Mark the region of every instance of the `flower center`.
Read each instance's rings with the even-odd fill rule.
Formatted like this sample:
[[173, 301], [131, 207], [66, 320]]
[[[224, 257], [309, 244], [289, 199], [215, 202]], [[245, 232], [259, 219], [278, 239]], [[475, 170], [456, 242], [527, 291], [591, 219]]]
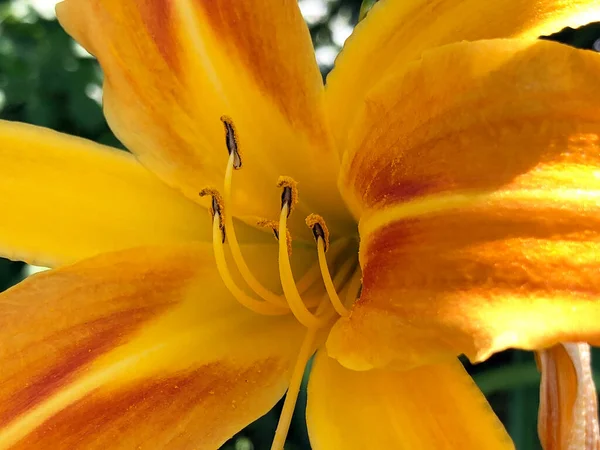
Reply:
[[[266, 288], [254, 275], [246, 262], [237, 239], [231, 212], [233, 172], [242, 168], [242, 158], [239, 150], [235, 127], [231, 119], [223, 115], [221, 119], [225, 127], [225, 139], [229, 157], [225, 172], [223, 196], [215, 189], [206, 188], [199, 192], [201, 196], [211, 195], [212, 199], [210, 210], [213, 221], [213, 246], [217, 269], [227, 288], [239, 303], [256, 313], [266, 315], [283, 315], [292, 313], [298, 321], [308, 329], [320, 329], [330, 324], [337, 314], [346, 317], [349, 313], [346, 304], [351, 304], [356, 298], [360, 282], [360, 272], [357, 267], [356, 255], [349, 256], [339, 264], [333, 278], [325, 255], [331, 247], [335, 262], [351, 244], [350, 240], [341, 238], [330, 244], [329, 231], [323, 218], [315, 214], [310, 214], [306, 219], [306, 224], [312, 230], [316, 243], [317, 263], [297, 283], [294, 277], [290, 261], [292, 246], [291, 234], [288, 230], [288, 220], [298, 202], [298, 193], [297, 184], [291, 177], [280, 177], [277, 184], [281, 191], [281, 207], [278, 221], [262, 220], [257, 225], [271, 228], [278, 242], [278, 266], [283, 295], [279, 295]], [[324, 282], [326, 295], [325, 299], [317, 304], [306, 302], [301, 296], [320, 279]], [[236, 284], [233, 278], [225, 256], [225, 242], [227, 242], [237, 270], [254, 295], [250, 295]], [[337, 291], [348, 286], [354, 289], [348, 289], [345, 301], [340, 298]]]
[[[262, 220], [257, 225], [271, 228], [278, 242], [278, 266], [283, 295], [276, 294], [264, 286], [254, 275], [245, 260], [236, 236], [231, 210], [233, 173], [243, 167], [235, 126], [230, 118], [224, 116], [220, 118], [225, 126], [225, 141], [229, 156], [224, 179], [223, 196], [215, 189], [202, 189], [200, 196], [210, 195], [212, 199], [210, 210], [213, 222], [213, 248], [217, 269], [226, 287], [239, 303], [256, 313], [266, 315], [281, 315], [292, 314], [307, 330], [292, 376], [272, 449], [281, 449], [285, 440], [296, 401], [305, 366], [315, 349], [315, 341], [318, 331], [332, 324], [336, 317], [349, 315], [348, 307], [358, 298], [361, 282], [361, 274], [355, 251], [348, 256], [348, 249], [357, 246], [351, 239], [341, 238], [330, 242], [330, 235], [324, 219], [320, 215], [310, 214], [306, 219], [306, 224], [312, 230], [316, 243], [317, 262], [296, 282], [291, 266], [292, 240], [288, 227], [288, 220], [298, 201], [297, 183], [289, 177], [280, 177], [277, 184], [281, 191], [281, 207], [278, 221]], [[236, 268], [253, 295], [249, 294], [237, 285], [232, 276], [225, 255], [225, 242], [227, 242]], [[306, 302], [302, 295], [321, 279], [325, 287], [325, 294], [316, 302]], [[330, 260], [336, 269], [332, 278], [326, 254], [332, 254]], [[343, 288], [346, 292], [343, 300], [338, 294]]]

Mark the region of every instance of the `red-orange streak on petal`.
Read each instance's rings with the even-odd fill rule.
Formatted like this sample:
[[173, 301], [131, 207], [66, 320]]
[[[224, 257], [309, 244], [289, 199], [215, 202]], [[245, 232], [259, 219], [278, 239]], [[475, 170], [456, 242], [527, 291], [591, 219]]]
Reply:
[[[437, 357], [443, 354], [465, 354], [474, 359], [485, 358], [491, 352], [513, 346], [532, 349], [562, 340], [587, 340], [595, 343], [600, 341], [597, 324], [600, 317], [597, 247], [600, 240], [600, 218], [597, 207], [582, 205], [576, 212], [558, 199], [553, 202], [540, 199], [526, 206], [513, 202], [514, 210], [501, 202], [398, 221], [363, 237], [361, 256], [363, 267], [363, 291], [341, 333], [341, 324], [333, 329], [338, 348], [355, 356], [362, 351], [362, 366], [387, 364], [396, 359], [412, 364], [415, 358]], [[385, 342], [403, 342], [402, 346], [386, 346]]]
[[[226, 44], [229, 51], [237, 56], [250, 73], [253, 79], [265, 94], [269, 96], [286, 117], [293, 119], [300, 123], [294, 124], [311, 131], [316, 128], [315, 117], [305, 112], [313, 110], [316, 100], [308, 97], [312, 93], [305, 89], [306, 76], [304, 71], [293, 70], [293, 66], [279, 62], [303, 57], [307, 54], [302, 39], [289, 39], [285, 47], [279, 46], [277, 30], [286, 28], [286, 23], [276, 24], [272, 23], [273, 18], [263, 13], [251, 2], [224, 0], [196, 0], [195, 2], [202, 11], [202, 16], [209, 26], [213, 28], [216, 35]], [[277, 20], [286, 22], [289, 29], [299, 29], [305, 32], [305, 27], [292, 24], [304, 21], [296, 8], [282, 6], [274, 9], [286, 12], [277, 16]], [[312, 70], [315, 61], [306, 61], [306, 71]], [[284, 0], [280, 3], [294, 2], [297, 0]], [[324, 139], [322, 128], [318, 138]], [[270, 30], [269, 34], [263, 30]]]
[[[128, 387], [110, 392], [96, 391], [65, 409], [44, 423], [15, 446], [14, 449], [51, 448], [114, 448], [116, 438], [120, 448], [172, 448], [183, 449], [216, 448], [223, 442], [211, 439], [209, 430], [216, 428], [224, 429], [216, 410], [228, 411], [228, 420], [235, 416], [236, 409], [242, 417], [247, 404], [246, 395], [253, 390], [257, 375], [263, 374], [267, 380], [269, 373], [279, 371], [277, 360], [266, 360], [241, 370], [216, 362], [194, 371], [162, 379], [150, 379]], [[209, 435], [201, 442], [184, 433], [183, 429], [198, 430]], [[176, 433], [177, 423], [181, 423], [181, 431]], [[143, 436], [152, 440], [138, 440]], [[239, 430], [232, 430], [232, 435]]]
[[82, 339], [77, 339], [77, 345], [72, 351], [62, 352], [49, 368], [44, 372], [37, 374], [26, 382], [24, 389], [15, 391], [0, 407], [0, 428], [31, 408], [40, 403], [76, 379], [78, 374], [90, 363], [99, 356], [123, 342], [145, 321], [161, 313], [166, 309], [165, 304], [153, 307], [136, 309], [117, 313], [105, 318], [94, 320], [72, 328], [68, 331], [77, 336], [85, 335], [86, 330], [93, 330], [93, 333]]
[[173, 50], [177, 47], [176, 32], [173, 26], [173, 4], [172, 0], [145, 0], [139, 8], [139, 11], [142, 18], [142, 22], [147, 29], [149, 35], [167, 64], [176, 72], [180, 72], [180, 64], [178, 58], [178, 53]]
[[[176, 128], [186, 126], [180, 123], [174, 124], [165, 119], [157, 126], [154, 116], [164, 114], [169, 117], [176, 117], [182, 111], [190, 112], [184, 96], [186, 89], [183, 85], [183, 67], [180, 60], [180, 38], [174, 28], [174, 4], [169, 0], [124, 2], [111, 0], [102, 2], [97, 0], [85, 1], [67, 0], [58, 5], [59, 15], [70, 33], [89, 51], [97, 57], [104, 71], [105, 81], [105, 104], [109, 103], [106, 97], [113, 95], [122, 96], [122, 102], [133, 109], [138, 110], [137, 117], [145, 126], [166, 137], [178, 151], [192, 152]], [[96, 39], [99, 34], [107, 37], [103, 39]], [[127, 38], [128, 42], [118, 40]], [[143, 61], [142, 65], [133, 63]]]
[[[519, 286], [529, 289], [568, 289], [573, 291], [594, 293], [598, 290], [595, 282], [587, 285], [575, 282], [589, 277], [593, 281], [598, 265], [568, 258], [583, 255], [575, 250], [594, 251], [595, 245], [587, 241], [599, 238], [594, 230], [600, 230], [600, 219], [595, 210], [562, 210], [560, 204], [546, 205], [540, 199], [535, 209], [519, 209], [514, 202], [513, 208], [500, 206], [467, 210], [458, 210], [440, 215], [398, 221], [379, 230], [372, 236], [365, 251], [363, 290], [363, 302], [370, 289], [378, 290], [382, 284], [392, 282], [398, 288], [423, 289], [439, 292], [449, 289], [456, 291], [487, 287], [500, 290]], [[561, 276], [548, 280], [549, 275], [555, 272]]]
[[86, 366], [99, 356], [129, 339], [143, 324], [178, 304], [181, 297], [180, 291], [186, 287], [189, 280], [197, 271], [198, 260], [188, 253], [175, 253], [180, 259], [170, 267], [162, 263], [160, 249], [150, 248], [133, 254], [136, 258], [127, 259], [127, 267], [122, 267], [123, 262], [119, 257], [127, 252], [99, 256], [72, 266], [35, 275], [3, 294], [0, 304], [0, 327], [6, 337], [0, 349], [4, 377], [0, 387], [0, 423], [7, 423], [33, 406], [42, 402], [63, 386], [76, 378]]
[[[422, 59], [398, 70], [370, 91], [359, 116], [348, 132], [348, 146], [341, 173], [341, 190], [353, 196], [349, 200], [356, 212], [408, 200], [418, 195], [471, 190], [493, 190], [502, 188], [523, 175], [535, 176], [550, 165], [555, 165], [550, 175], [555, 176], [564, 165], [600, 166], [600, 128], [597, 123], [599, 90], [593, 78], [600, 67], [600, 58], [593, 54], [546, 41], [491, 40], [456, 44], [434, 50], [423, 55]], [[552, 61], [553, 71], [548, 71], [548, 61]]]
[[[116, 7], [120, 8], [119, 12], [125, 16], [128, 21], [133, 21], [137, 17], [141, 18], [136, 23], [143, 25], [132, 32], [137, 42], [132, 43], [143, 55], [144, 49], [139, 45], [148, 42], [153, 44], [159, 52], [165, 63], [174, 70], [179, 68], [178, 56], [174, 50], [176, 43], [175, 31], [172, 26], [172, 17], [173, 13], [171, 0], [144, 0], [132, 3], [128, 6], [127, 2], [123, 4], [103, 2], [92, 0], [84, 4], [71, 2], [68, 7], [77, 8], [77, 14], [92, 14], [99, 23], [108, 23], [112, 26], [129, 26], [124, 21], [123, 25], [115, 22], [110, 15], [115, 13]], [[99, 32], [82, 26], [81, 31], [77, 32], [77, 38], [91, 53], [100, 58], [102, 50], [95, 45], [99, 41], [90, 39], [88, 33]], [[112, 45], [112, 57], [119, 57], [118, 50], [119, 43], [107, 40], [101, 45]], [[144, 39], [147, 35], [151, 39]], [[150, 55], [146, 48], [146, 55]]]
[[[377, 149], [377, 151], [356, 154], [350, 165], [349, 175], [355, 179], [353, 189], [362, 194], [362, 200], [367, 208], [380, 207], [414, 199], [420, 196], [462, 190], [479, 190], [496, 189], [511, 183], [519, 177], [535, 169], [535, 176], [547, 167], [556, 169], [571, 164], [594, 165], [600, 167], [600, 156], [598, 152], [600, 130], [597, 124], [587, 123], [583, 117], [575, 126], [568, 123], [574, 118], [566, 116], [550, 118], [525, 118], [515, 122], [494, 123], [495, 128], [478, 125], [470, 129], [457, 129], [441, 137], [430, 138], [424, 130], [417, 130], [409, 137], [393, 142], [387, 134], [378, 134], [376, 129], [360, 145], [366, 149]], [[488, 150], [495, 148], [502, 149], [496, 152]], [[395, 125], [389, 125], [392, 130]]]

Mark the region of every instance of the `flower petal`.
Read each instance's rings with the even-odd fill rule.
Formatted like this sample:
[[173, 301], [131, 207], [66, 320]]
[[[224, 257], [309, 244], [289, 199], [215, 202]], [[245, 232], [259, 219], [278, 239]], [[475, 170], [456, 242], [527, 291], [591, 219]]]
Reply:
[[[285, 392], [289, 373], [302, 339], [303, 329], [290, 318], [260, 316], [246, 310], [232, 300], [213, 267], [211, 247], [201, 244], [182, 247], [149, 247], [103, 255], [66, 267], [36, 275], [0, 296], [0, 359], [3, 370], [0, 379], [0, 446], [18, 449], [45, 448], [215, 448], [251, 421], [266, 413]], [[264, 246], [257, 246], [252, 252], [265, 252]]]
[[571, 449], [594, 450], [600, 447], [600, 435], [598, 421], [598, 410], [596, 389], [592, 375], [590, 347], [583, 343], [564, 343], [539, 352], [538, 359], [542, 375], [540, 396], [539, 422], [538, 427], [540, 439], [545, 450], [564, 450]]
[[189, 242], [193, 240], [210, 240], [211, 227], [205, 211], [161, 182], [137, 162], [130, 154], [84, 140], [37, 127], [14, 122], [0, 121], [0, 160], [0, 206], [3, 214], [0, 223], [0, 252], [3, 256], [45, 266], [53, 266], [67, 263], [103, 252], [144, 245]]
[[363, 372], [356, 372], [345, 368], [321, 350], [316, 356], [310, 376], [308, 391], [307, 419], [311, 443], [314, 449], [364, 449], [368, 448], [389, 449], [478, 449], [483, 448], [491, 450], [514, 448], [504, 428], [492, 411], [485, 398], [457, 360], [434, 365], [424, 366], [408, 371], [375, 370]]
[[378, 367], [395, 362], [403, 366], [463, 353], [473, 360], [482, 360], [494, 352], [510, 347], [534, 349], [570, 341], [600, 342], [600, 287], [599, 272], [600, 212], [600, 83], [600, 55], [542, 41], [530, 46], [518, 41], [483, 41], [449, 46], [429, 53], [411, 71], [372, 92], [370, 103], [344, 167], [343, 186], [361, 217], [360, 225], [363, 292], [349, 319], [340, 319], [329, 338], [329, 353], [350, 368]]
[[[360, 109], [367, 92], [391, 70], [406, 66], [409, 62], [419, 59], [425, 51], [443, 45], [457, 42], [499, 38], [521, 38], [532, 39], [557, 32], [568, 26], [575, 27], [600, 20], [600, 4], [594, 0], [504, 0], [500, 2], [483, 2], [479, 0], [402, 0], [380, 0], [357, 27], [346, 43], [343, 50], [327, 80], [326, 99], [327, 114], [340, 149], [344, 149], [345, 138], [354, 116]], [[356, 70], [365, 67], [369, 70]]]
[[125, 145], [148, 167], [197, 202], [199, 189], [209, 185], [221, 188], [228, 158], [221, 115], [230, 116], [235, 123], [242, 155], [243, 169], [235, 174], [237, 189], [233, 190], [236, 216], [271, 217], [279, 212], [279, 197], [274, 186], [279, 175], [291, 176], [302, 184], [304, 202], [309, 198], [312, 210], [322, 210], [325, 204], [345, 215], [335, 184], [339, 163], [323, 120], [323, 85], [308, 31], [295, 0], [259, 3], [242, 0], [123, 1], [119, 0], [67, 0], [57, 6], [57, 17], [68, 32], [98, 58], [105, 73], [104, 100], [108, 122]]

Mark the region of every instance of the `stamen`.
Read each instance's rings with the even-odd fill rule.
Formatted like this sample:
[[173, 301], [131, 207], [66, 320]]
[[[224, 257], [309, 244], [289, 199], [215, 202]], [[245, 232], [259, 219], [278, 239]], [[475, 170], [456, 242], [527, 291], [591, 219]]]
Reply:
[[300, 389], [306, 365], [314, 351], [314, 343], [318, 332], [318, 328], [312, 328], [308, 330], [302, 343], [300, 351], [294, 367], [288, 388], [272, 445], [270, 450], [283, 450]]
[[288, 218], [298, 201], [297, 182], [290, 177], [282, 176], [278, 178], [277, 187], [283, 188], [281, 198], [281, 206], [282, 210], [285, 205], [288, 205], [287, 214]]
[[223, 207], [219, 193], [211, 189], [203, 189], [200, 193], [201, 196], [208, 195], [213, 195], [210, 211], [213, 217], [213, 249], [218, 272], [227, 288], [237, 301], [247, 308], [259, 314], [268, 315], [283, 315], [289, 312], [288, 308], [281, 305], [273, 305], [269, 303], [256, 300], [245, 293], [237, 286], [228, 269], [223, 244], [225, 236], [224, 234], [222, 213]]
[[210, 188], [203, 188], [199, 193], [199, 197], [211, 196], [211, 205], [209, 208], [209, 212], [212, 218], [219, 217], [219, 226], [222, 236], [222, 243], [224, 243], [226, 238], [226, 234], [225, 227], [223, 219], [224, 215], [223, 211], [224, 209], [224, 205], [223, 200], [220, 194], [216, 189]]
[[[296, 284], [301, 295], [304, 292], [318, 280], [316, 279], [322, 279], [321, 271], [319, 262], [317, 261], [310, 269]], [[330, 254], [332, 259], [334, 260], [339, 257], [343, 250], [348, 244], [348, 239], [340, 239], [331, 244]], [[310, 309], [317, 307], [320, 303], [320, 299], [311, 298], [306, 300], [305, 305]], [[305, 284], [305, 278], [310, 274], [311, 278], [311, 284]], [[339, 273], [343, 272], [346, 268], [345, 263], [340, 269]], [[328, 298], [328, 293], [324, 293], [327, 300]]]
[[[271, 229], [277, 241], [279, 241], [279, 225], [277, 222], [269, 220], [260, 220], [257, 224], [258, 226]], [[286, 230], [287, 239], [288, 251], [290, 258], [292, 254], [292, 237], [290, 231]]]
[[[299, 292], [302, 293], [309, 289], [317, 280], [320, 276], [320, 270], [318, 262], [317, 262], [304, 274], [296, 284]], [[257, 225], [263, 227], [271, 229], [276, 239], [279, 240], [279, 224], [274, 221], [264, 219], [257, 222]], [[342, 246], [334, 246], [332, 252], [336, 255], [340, 253]], [[288, 245], [291, 241], [291, 233], [287, 229]], [[318, 305], [313, 302], [313, 305], [308, 304], [307, 307], [315, 307]], [[288, 253], [291, 257], [291, 252], [288, 248]]]
[[320, 268], [326, 290], [332, 305], [337, 313], [341, 316], [345, 317], [349, 315], [349, 311], [344, 306], [337, 293], [329, 270], [325, 253], [327, 250], [329, 233], [323, 218], [315, 214], [312, 214], [307, 217], [306, 222], [309, 227], [311, 227], [317, 243], [317, 249]]
[[225, 129], [225, 137], [226, 145], [229, 155], [233, 157], [233, 168], [237, 170], [242, 167], [242, 162], [238, 143], [238, 139], [234, 123], [233, 123], [232, 119], [225, 115], [224, 115], [219, 118], [223, 122]]
[[276, 240], [279, 240], [279, 236], [278, 223], [274, 221], [266, 219], [262, 219], [257, 222], [257, 226], [264, 228], [268, 228], [272, 230], [273, 233]]
[[310, 214], [305, 220], [308, 227], [312, 230], [315, 239], [318, 243], [319, 238], [322, 238], [324, 242], [324, 249], [326, 253], [329, 246], [329, 231], [325, 223], [324, 219], [320, 216], [316, 214]]
[[[234, 261], [240, 274], [249, 287], [262, 299], [274, 305], [282, 306], [286, 305], [285, 297], [277, 295], [265, 287], [255, 278], [244, 259], [236, 235], [231, 214], [231, 212], [225, 216], [225, 228], [227, 232], [230, 250]], [[231, 151], [226, 169], [224, 187], [225, 203], [231, 206], [232, 180], [233, 169], [235, 166], [235, 158], [236, 152]]]
[[[312, 354], [315, 346], [314, 344], [318, 329], [312, 328], [307, 331], [294, 367], [288, 390], [285, 397], [284, 403], [277, 427], [271, 450], [282, 450], [287, 436], [295, 407], [306, 365]], [[335, 277], [334, 283], [339, 287], [347, 278], [354, 265], [350, 259], [341, 268], [339, 272]], [[327, 294], [322, 297], [316, 312], [318, 315], [323, 314], [329, 302]], [[327, 314], [330, 318], [332, 314]]]
[[[287, 249], [287, 243], [280, 238], [279, 241], [279, 272], [283, 290], [289, 306], [292, 312], [299, 322], [308, 328], [320, 328], [326, 325], [332, 319], [329, 317], [322, 316], [318, 317], [310, 312], [304, 303], [298, 291], [293, 275]], [[287, 231], [287, 221], [290, 205], [285, 203], [282, 208], [280, 216], [279, 228], [280, 236]]]

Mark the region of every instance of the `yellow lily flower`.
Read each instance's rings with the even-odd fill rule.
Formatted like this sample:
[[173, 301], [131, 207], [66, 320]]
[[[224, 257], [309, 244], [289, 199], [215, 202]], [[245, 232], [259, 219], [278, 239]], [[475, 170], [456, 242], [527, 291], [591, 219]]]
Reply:
[[[324, 89], [305, 24], [294, 0], [263, 1], [237, 0], [64, 0], [56, 9], [63, 27], [98, 59], [105, 73], [104, 110], [111, 128], [135, 156], [73, 137], [22, 124], [0, 122], [0, 190], [5, 217], [0, 222], [0, 250], [4, 256], [55, 268], [34, 276], [0, 296], [0, 449], [133, 448], [214, 448], [267, 411], [288, 391], [273, 449], [282, 449], [306, 361], [316, 351], [308, 389], [307, 423], [314, 449], [512, 449], [509, 437], [456, 357], [463, 353], [476, 362], [509, 347], [538, 350], [543, 374], [540, 434], [547, 449], [594, 448], [597, 431], [587, 343], [600, 344], [598, 259], [600, 235], [600, 55], [536, 39], [540, 35], [600, 19], [600, 4], [594, 0], [442, 0], [380, 1], [354, 31]], [[275, 232], [279, 242], [256, 227], [258, 223]]]

